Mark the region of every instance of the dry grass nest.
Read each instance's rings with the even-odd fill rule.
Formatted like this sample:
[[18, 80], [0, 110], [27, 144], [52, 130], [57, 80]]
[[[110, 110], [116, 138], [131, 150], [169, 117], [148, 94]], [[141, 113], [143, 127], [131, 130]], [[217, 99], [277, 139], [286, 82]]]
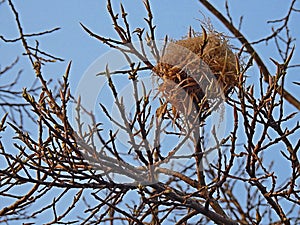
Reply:
[[187, 37], [180, 40], [169, 42], [164, 49], [163, 54], [158, 64], [153, 68], [153, 72], [163, 80], [158, 88], [163, 97], [178, 110], [186, 113], [187, 108], [191, 109], [191, 103], [199, 109], [205, 101], [206, 108], [210, 101], [215, 101], [220, 98], [224, 99], [232, 89], [238, 83], [237, 72], [237, 68], [239, 64], [226, 37], [222, 34], [215, 31], [206, 32], [203, 28], [202, 34], [195, 35], [192, 37]]

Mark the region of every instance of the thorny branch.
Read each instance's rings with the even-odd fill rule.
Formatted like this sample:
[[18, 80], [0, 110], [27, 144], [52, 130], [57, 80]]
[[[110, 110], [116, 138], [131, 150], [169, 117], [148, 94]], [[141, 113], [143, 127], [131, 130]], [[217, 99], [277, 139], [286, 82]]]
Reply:
[[[264, 77], [264, 82], [268, 82], [271, 75], [268, 69], [258, 54], [254, 49], [252, 45], [244, 36], [231, 22], [226, 19], [224, 15], [219, 12], [216, 8], [207, 1], [205, 0], [199, 0], [199, 2], [203, 4], [208, 10], [218, 18], [237, 39], [241, 42], [243, 46], [249, 54], [255, 61]], [[300, 110], [300, 103], [293, 95], [288, 92], [282, 87], [279, 86], [280, 93], [287, 101], [293, 105], [299, 110]], [[295, 2], [295, 0], [294, 0], [290, 8], [288, 16], [285, 18], [285, 22], [282, 28], [280, 28], [274, 32], [274, 34], [270, 39], [277, 36], [277, 33], [281, 31], [284, 27], [287, 27], [287, 22], [289, 18], [289, 16], [293, 8], [293, 6]], [[283, 65], [285, 69], [288, 67], [289, 62], [287, 57], [282, 65]]]
[[[298, 151], [300, 147], [299, 135], [300, 127], [299, 121], [295, 121], [296, 113], [285, 112], [284, 104], [286, 99], [299, 109], [299, 102], [284, 90], [284, 82], [294, 50], [291, 46], [292, 37], [288, 36], [287, 47], [284, 51], [277, 45], [278, 50], [282, 53], [284, 64], [274, 61], [277, 71], [273, 77], [252, 46], [259, 42], [280, 39], [280, 31], [286, 30], [292, 13], [298, 11], [294, 8], [295, 0], [291, 3], [287, 16], [271, 23], [283, 22], [283, 25], [276, 29], [272, 35], [252, 43], [245, 39], [243, 34], [233, 26], [228, 4], [226, 4], [228, 20], [208, 2], [199, 0], [207, 8], [240, 40], [250, 57], [244, 68], [236, 68], [238, 80], [231, 95], [226, 99], [228, 109], [232, 114], [232, 119], [226, 118], [231, 126], [231, 130], [228, 135], [220, 138], [216, 136], [216, 126], [209, 135], [214, 138], [216, 145], [208, 147], [204, 144], [205, 136], [199, 130], [206, 127], [205, 119], [211, 115], [196, 112], [192, 120], [186, 120], [174, 112], [163, 97], [159, 98], [160, 105], [153, 114], [151, 92], [143, 84], [139, 77], [141, 73], [150, 72], [164, 54], [157, 46], [155, 34], [156, 27], [153, 23], [154, 16], [149, 1], [145, 0], [144, 6], [148, 15], [145, 19], [147, 27], [131, 29], [128, 20], [129, 15], [121, 3], [119, 13], [115, 13], [110, 0], [107, 1], [107, 10], [113, 22], [113, 27], [119, 38], [113, 39], [96, 34], [81, 23], [82, 28], [90, 35], [106, 45], [122, 52], [129, 64], [126, 70], [110, 71], [108, 65], [103, 73], [97, 74], [106, 76], [108, 86], [121, 119], [114, 118], [105, 104], [100, 102], [100, 113], [108, 119], [117, 129], [109, 129], [91, 112], [86, 109], [80, 98], [76, 99], [72, 96], [69, 83], [71, 78], [71, 62], [66, 66], [66, 70], [60, 82], [58, 93], [51, 89], [42, 68], [49, 62], [60, 59], [40, 50], [38, 42], [35, 47], [28, 46], [26, 39], [50, 33], [58, 29], [31, 34], [24, 34], [19, 15], [12, 1], [8, 0], [8, 4], [14, 14], [20, 37], [10, 40], [0, 36], [4, 42], [16, 42], [21, 41], [39, 83], [38, 88], [25, 88], [22, 92], [14, 89], [19, 79], [0, 87], [1, 97], [0, 105], [5, 113], [0, 122], [0, 133], [4, 136], [7, 129], [13, 129], [15, 133], [12, 150], [7, 145], [0, 136], [0, 156], [1, 160], [0, 175], [0, 196], [9, 201], [0, 211], [0, 222], [7, 223], [18, 220], [27, 223], [46, 215], [49, 219], [47, 224], [160, 224], [188, 224], [192, 223], [205, 224], [295, 224], [299, 223], [299, 155]], [[133, 111], [128, 112], [115, 80], [119, 77], [114, 74], [128, 75], [134, 101]], [[255, 90], [253, 86], [247, 86], [246, 72], [251, 66], [251, 56], [262, 71], [258, 79], [259, 91]], [[32, 118], [37, 132], [29, 134], [25, 130], [23, 117], [19, 126], [13, 116], [13, 112], [6, 109], [12, 109]], [[275, 153], [280, 155], [280, 162], [289, 167], [290, 171], [283, 179], [274, 162], [267, 161]], [[173, 160], [191, 159], [178, 170], [162, 167]], [[164, 146], [161, 142], [164, 135], [180, 140], [174, 148]], [[186, 143], [197, 145], [194, 151], [187, 155], [177, 155], [181, 148], [186, 148]], [[121, 147], [118, 142], [121, 132], [125, 133], [130, 147]], [[17, 65], [17, 59], [0, 72], [0, 78]], [[71, 124], [69, 110], [73, 105], [75, 109], [75, 125]], [[196, 166], [195, 159], [208, 162], [202, 171]], [[16, 99], [9, 101], [13, 96], [21, 96], [27, 103], [21, 103]], [[114, 179], [116, 175], [128, 178], [129, 182], [125, 182]], [[210, 152], [216, 152], [216, 157], [213, 161], [207, 157]], [[136, 56], [140, 62], [132, 62], [130, 55]], [[86, 124], [83, 113], [90, 118], [90, 124]], [[163, 181], [159, 181], [162, 175], [168, 177]], [[199, 109], [203, 109], [203, 105], [199, 104]], [[241, 192], [246, 199], [241, 198]], [[156, 63], [149, 59], [154, 58]]]

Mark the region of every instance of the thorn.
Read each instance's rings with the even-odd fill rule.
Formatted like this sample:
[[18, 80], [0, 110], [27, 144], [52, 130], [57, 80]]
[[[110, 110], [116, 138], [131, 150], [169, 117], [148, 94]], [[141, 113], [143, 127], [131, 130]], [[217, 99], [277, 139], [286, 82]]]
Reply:
[[295, 44], [292, 49], [285, 62], [284, 61], [284, 66], [287, 67], [293, 55], [295, 48]]
[[240, 68], [239, 59], [237, 55], [235, 55], [235, 64], [237, 75], [241, 74], [240, 73]]
[[272, 58], [269, 59], [277, 66], [281, 65], [279, 64], [281, 63], [279, 63], [275, 60]]
[[70, 70], [72, 62], [72, 59], [68, 64], [66, 71], [63, 77], [64, 77], [65, 80], [67, 80], [69, 75]]
[[203, 44], [204, 43], [208, 42], [207, 41], [207, 37], [208, 39], [207, 34], [207, 33], [204, 27], [201, 25], [202, 31]]

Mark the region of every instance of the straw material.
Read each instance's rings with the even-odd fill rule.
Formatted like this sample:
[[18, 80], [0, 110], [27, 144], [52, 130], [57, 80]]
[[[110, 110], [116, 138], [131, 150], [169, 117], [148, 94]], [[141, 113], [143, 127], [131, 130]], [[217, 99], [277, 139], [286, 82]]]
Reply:
[[168, 43], [162, 56], [159, 63], [153, 68], [153, 72], [163, 80], [159, 88], [159, 90], [164, 98], [180, 111], [188, 114], [193, 110], [191, 104], [199, 110], [199, 108], [207, 108], [209, 103], [221, 97], [224, 98], [237, 83], [237, 63], [236, 58], [230, 47], [226, 38], [221, 34], [211, 30], [208, 35], [204, 29], [203, 34]]

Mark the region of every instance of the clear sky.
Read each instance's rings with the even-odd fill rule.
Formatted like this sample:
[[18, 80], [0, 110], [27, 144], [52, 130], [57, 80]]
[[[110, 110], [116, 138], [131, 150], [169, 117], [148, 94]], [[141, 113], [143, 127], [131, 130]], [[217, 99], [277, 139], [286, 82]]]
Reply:
[[[74, 78], [71, 83], [76, 86], [76, 82], [92, 62], [100, 55], [104, 53], [109, 49], [90, 37], [80, 27], [79, 22], [81, 22], [96, 32], [109, 37], [115, 37], [115, 33], [112, 28], [110, 19], [106, 9], [106, 1], [102, 0], [97, 0], [81, 1], [77, 0], [69, 1], [61, 1], [59, 0], [47, 1], [27, 0], [29, 1], [13, 1], [20, 14], [21, 20], [25, 33], [31, 33], [38, 32], [57, 27], [61, 27], [62, 29], [52, 34], [39, 37], [40, 44], [40, 48], [66, 60], [65, 62], [47, 66], [46, 70], [49, 70], [49, 76], [53, 77], [61, 75], [69, 60], [73, 60], [72, 75]], [[163, 39], [166, 34], [170, 37], [177, 39], [187, 34], [188, 26], [192, 25], [195, 29], [200, 31], [199, 20], [203, 20], [203, 14], [211, 19], [213, 24], [217, 30], [230, 34], [219, 22], [215, 20], [214, 16], [207, 12], [197, 0], [192, 1], [184, 0], [163, 0], [159, 1], [151, 1], [154, 17], [154, 21], [157, 25], [157, 39]], [[228, 1], [234, 22], [237, 26], [240, 16], [244, 16], [242, 30], [247, 38], [251, 41], [257, 40], [271, 33], [271, 26], [265, 23], [267, 20], [280, 18], [286, 15], [288, 4], [291, 1], [283, 0], [254, 0], [252, 1]], [[127, 1], [122, 1], [125, 8], [129, 13], [129, 19], [132, 28], [137, 27], [143, 27], [146, 25], [143, 19], [146, 15], [146, 13], [141, 0], [135, 0]], [[14, 18], [6, 3], [0, 6], [0, 32], [7, 38], [17, 38], [18, 34]], [[0, 42], [0, 51], [1, 66], [4, 66], [14, 60], [15, 56], [22, 51], [21, 43], [5, 45]], [[272, 42], [267, 46], [261, 44], [255, 48], [261, 54], [266, 63], [270, 63], [269, 57], [280, 60]], [[218, 9], [224, 12], [224, 1], [212, 1], [213, 4], [217, 5]], [[300, 20], [298, 13], [293, 19], [293, 23], [290, 27], [297, 27]], [[296, 49], [293, 61], [295, 63], [300, 62], [300, 57]], [[115, 11], [119, 10], [119, 0], [112, 0]], [[296, 37], [300, 36], [300, 29], [294, 29], [290, 32]], [[24, 73], [32, 72], [30, 68], [24, 67]], [[35, 39], [30, 39], [33, 44]]]
[[[84, 73], [98, 57], [108, 52], [108, 48], [85, 33], [78, 23], [82, 23], [93, 31], [106, 37], [116, 37], [110, 18], [106, 10], [106, 0], [90, 0], [86, 1], [74, 0], [70, 1], [54, 0], [50, 1], [32, 0], [20, 1], [13, 1], [18, 12], [24, 29], [24, 33], [35, 33], [61, 26], [59, 31], [37, 38], [40, 43], [40, 49], [66, 60], [65, 61], [47, 65], [43, 73], [47, 79], [53, 78], [55, 80], [63, 75], [69, 61], [73, 60], [70, 83], [74, 91]], [[196, 30], [201, 31], [199, 20], [203, 20], [204, 16], [211, 19], [212, 23], [217, 30], [231, 36], [230, 32], [196, 0], [150, 0], [151, 5], [154, 16], [154, 22], [157, 26], [157, 39], [162, 41], [166, 34], [171, 38], [178, 39], [186, 35], [190, 25]], [[243, 16], [242, 32], [249, 41], [255, 41], [271, 34], [271, 25], [267, 24], [267, 20], [280, 19], [286, 15], [290, 0], [258, 0], [246, 1], [228, 0], [234, 23], [238, 25], [240, 16]], [[11, 63], [16, 57], [20, 55], [20, 63], [9, 73], [13, 76], [18, 70], [23, 69], [21, 87], [31, 84], [35, 77], [27, 58], [21, 55], [24, 51], [20, 42], [16, 43], [3, 43], [0, 39], [0, 65], [2, 69]], [[142, 0], [123, 0], [122, 2], [129, 15], [129, 20], [132, 30], [137, 27], [145, 27], [147, 23], [142, 19], [147, 16]], [[14, 17], [7, 3], [0, 4], [0, 34], [9, 39], [18, 38], [18, 32]], [[273, 65], [269, 59], [271, 57], [280, 62], [280, 57], [272, 40], [268, 45], [262, 44], [256, 45], [255, 48], [267, 65]], [[287, 79], [287, 89], [300, 99], [299, 86], [293, 85], [292, 81], [300, 82], [299, 69], [291, 69]], [[295, 45], [300, 47], [300, 31], [299, 27], [300, 21], [300, 14], [294, 14], [290, 25], [292, 36], [296, 37]], [[215, 5], [221, 12], [225, 13], [224, 1], [215, 0], [210, 2]], [[300, 64], [300, 55], [297, 47], [291, 64]], [[115, 11], [119, 11], [119, 0], [112, 0]], [[258, 76], [258, 70], [249, 70], [249, 76]], [[7, 76], [0, 79], [0, 86], [11, 78]], [[29, 38], [29, 43], [34, 46], [35, 38]], [[287, 106], [288, 111], [296, 111], [294, 107]], [[232, 44], [237, 44], [236, 40], [232, 40]], [[0, 119], [4, 113], [0, 110]], [[274, 66], [271, 72], [276, 71]], [[299, 1], [297, 7], [300, 8]]]
[[[59, 31], [38, 38], [42, 50], [64, 59], [65, 61], [47, 65], [42, 71], [47, 79], [59, 79], [64, 72], [68, 62], [72, 60], [70, 84], [74, 92], [84, 73], [97, 58], [109, 52], [108, 48], [84, 32], [79, 23], [83, 23], [93, 31], [107, 37], [117, 37], [113, 29], [111, 20], [106, 10], [106, 1], [100, 0], [78, 1], [80, 0], [66, 1], [55, 0], [49, 1], [26, 0], [28, 1], [13, 1], [20, 15], [21, 22], [25, 33], [34, 33], [57, 27], [62, 27]], [[173, 39], [179, 39], [186, 35], [190, 25], [196, 30], [201, 31], [199, 19], [203, 21], [205, 16], [210, 19], [216, 30], [231, 36], [230, 32], [196, 0], [162, 0], [160, 1], [150, 1], [154, 17], [154, 22], [157, 26], [156, 31], [158, 40], [163, 40], [166, 34]], [[249, 41], [255, 41], [271, 34], [271, 25], [266, 21], [283, 18], [286, 14], [291, 1], [283, 0], [265, 0], [239, 1], [229, 0], [228, 4], [234, 23], [238, 27], [239, 19], [243, 15], [242, 31]], [[20, 42], [6, 44], [0, 41], [0, 66], [4, 67], [12, 62], [16, 56], [20, 56], [20, 62], [11, 73], [15, 73], [23, 68], [22, 87], [30, 85], [35, 77], [27, 58], [21, 55], [24, 51]], [[114, 11], [119, 12], [119, 5], [121, 1], [129, 15], [128, 17], [132, 30], [138, 27], [145, 27], [147, 23], [142, 19], [147, 16], [142, 0], [134, 0], [126, 1], [112, 0]], [[0, 4], [0, 34], [11, 40], [18, 37], [17, 27], [12, 13], [7, 3]], [[270, 60], [270, 57], [281, 62], [280, 57], [272, 40], [267, 46], [263, 43], [255, 46], [255, 48], [269, 68], [271, 72], [275, 72], [276, 68]], [[299, 99], [300, 95], [298, 86], [291, 82], [300, 80], [297, 69], [291, 69], [287, 77], [286, 88]], [[294, 14], [290, 23], [291, 35], [297, 38], [300, 34], [300, 29], [294, 29], [299, 26], [300, 14]], [[256, 82], [259, 71], [255, 68], [248, 71], [249, 83]], [[211, 1], [221, 12], [226, 13], [223, 1]], [[291, 64], [300, 64], [300, 55], [297, 47]], [[35, 38], [27, 38], [33, 47], [35, 44]], [[236, 40], [230, 40], [233, 45], [241, 46]], [[0, 82], [5, 82], [10, 76], [4, 76]], [[296, 110], [287, 104], [287, 110]], [[299, 46], [299, 40], [295, 40], [295, 45]], [[296, 7], [300, 8], [299, 1]]]

